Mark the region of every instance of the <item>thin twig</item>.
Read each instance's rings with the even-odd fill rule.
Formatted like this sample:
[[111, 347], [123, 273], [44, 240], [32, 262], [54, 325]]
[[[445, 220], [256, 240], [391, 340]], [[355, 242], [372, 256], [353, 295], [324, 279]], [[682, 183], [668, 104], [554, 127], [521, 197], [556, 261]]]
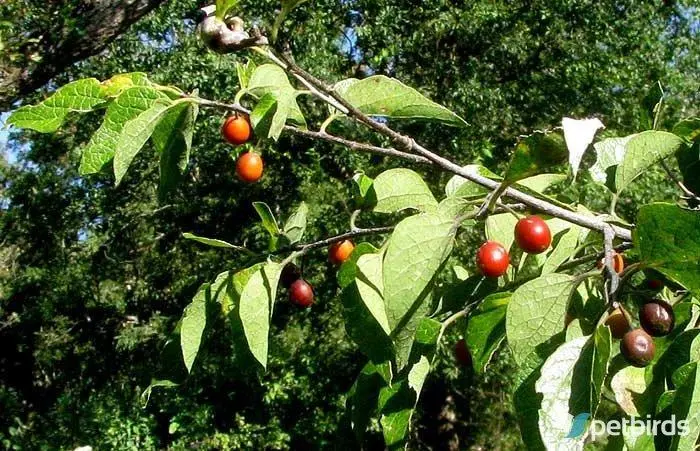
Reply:
[[[605, 296], [609, 303], [615, 300], [615, 295], [618, 289], [620, 281], [618, 274], [614, 266], [614, 255], [615, 253], [613, 243], [615, 236], [614, 232], [610, 226], [603, 230], [604, 237], [605, 263], [605, 284], [609, 291], [606, 288]], [[608, 294], [610, 295], [608, 299]]]
[[[443, 169], [492, 190], [497, 189], [500, 183], [465, 169], [453, 162], [441, 156], [430, 151], [410, 138], [392, 129], [385, 124], [375, 121], [340, 96], [330, 87], [302, 69], [285, 55], [280, 55], [284, 67], [298, 79], [303, 79], [314, 86], [325, 97], [330, 97], [334, 99], [333, 106], [338, 103], [343, 106], [349, 116], [366, 125], [375, 131], [389, 138], [399, 145], [399, 151], [411, 151], [424, 157]], [[587, 228], [604, 232], [609, 226], [615, 235], [625, 241], [631, 241], [631, 232], [623, 228], [609, 224], [602, 220], [570, 211], [510, 187], [504, 191], [503, 195], [528, 205], [532, 208], [541, 212]]]
[[681, 180], [679, 180], [668, 165], [665, 160], [661, 159], [660, 162], [663, 168], [672, 181], [674, 181], [685, 195], [686, 196], [700, 202], [700, 197], [686, 187]]
[[387, 233], [394, 230], [394, 226], [387, 226], [383, 227], [365, 228], [358, 229], [310, 243], [298, 244], [278, 249], [272, 253], [277, 254], [293, 251], [298, 255], [302, 255], [312, 250], [329, 246], [337, 242], [343, 241], [345, 240], [367, 235]]

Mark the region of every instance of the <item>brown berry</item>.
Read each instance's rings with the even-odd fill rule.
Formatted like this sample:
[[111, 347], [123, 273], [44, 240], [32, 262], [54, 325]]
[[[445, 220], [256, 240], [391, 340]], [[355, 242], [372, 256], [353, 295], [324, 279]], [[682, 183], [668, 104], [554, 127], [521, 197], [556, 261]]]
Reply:
[[635, 367], [645, 367], [653, 360], [655, 352], [655, 345], [651, 336], [643, 330], [638, 328], [630, 331], [625, 334], [620, 342], [620, 350], [626, 360]]
[[667, 302], [657, 299], [653, 299], [642, 306], [639, 314], [640, 324], [645, 331], [650, 335], [656, 337], [666, 336], [673, 330], [675, 323], [675, 315], [671, 306]]

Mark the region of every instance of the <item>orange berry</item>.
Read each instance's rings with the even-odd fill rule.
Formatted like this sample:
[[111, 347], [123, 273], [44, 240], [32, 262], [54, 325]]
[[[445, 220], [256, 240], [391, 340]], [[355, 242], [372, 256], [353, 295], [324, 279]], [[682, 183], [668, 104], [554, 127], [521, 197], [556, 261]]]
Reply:
[[227, 118], [222, 126], [221, 132], [225, 140], [234, 145], [240, 145], [246, 143], [250, 138], [252, 134], [251, 126], [248, 117], [244, 115], [235, 115]]
[[343, 263], [348, 260], [355, 247], [351, 240], [345, 240], [344, 241], [338, 242], [332, 245], [329, 249], [329, 253], [328, 257], [330, 262], [337, 265]]
[[261, 156], [254, 152], [246, 152], [239, 156], [236, 163], [236, 173], [241, 180], [248, 183], [256, 182], [262, 177], [263, 171], [263, 162]]
[[[615, 251], [613, 254], [613, 267], [615, 271], [619, 274], [623, 272], [625, 266], [623, 256]], [[605, 259], [604, 257], [595, 265], [600, 269], [602, 269], [605, 263]]]

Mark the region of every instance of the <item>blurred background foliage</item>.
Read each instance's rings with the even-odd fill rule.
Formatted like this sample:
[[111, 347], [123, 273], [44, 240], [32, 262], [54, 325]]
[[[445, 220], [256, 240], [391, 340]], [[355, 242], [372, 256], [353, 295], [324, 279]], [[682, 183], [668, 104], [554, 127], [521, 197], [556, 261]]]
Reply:
[[[123, 183], [115, 189], [110, 171], [81, 179], [77, 173], [80, 151], [100, 122], [99, 114], [75, 118], [55, 136], [13, 131], [0, 135], [0, 307], [0, 446], [12, 449], [64, 449], [87, 444], [99, 449], [332, 449], [344, 406], [344, 397], [365, 360], [345, 334], [334, 271], [321, 251], [303, 261], [304, 277], [315, 285], [318, 303], [304, 312], [281, 300], [274, 315], [268, 372], [260, 375], [240, 364], [223, 323], [210, 328], [193, 373], [180, 388], [155, 390], [145, 410], [139, 397], [156, 373], [163, 345], [198, 286], [223, 270], [240, 268], [239, 255], [204, 248], [181, 237], [186, 232], [264, 247], [265, 232], [258, 223], [250, 202], [264, 199], [278, 216], [286, 217], [302, 199], [312, 208], [306, 240], [347, 230], [352, 205], [348, 179], [359, 169], [371, 176], [405, 163], [351, 153], [342, 148], [285, 136], [276, 144], [260, 145], [268, 169], [261, 183], [246, 186], [235, 179], [232, 156], [238, 153], [219, 139], [220, 116], [206, 110], [198, 121], [187, 179], [166, 202], [157, 202], [157, 165], [152, 153], [142, 152]], [[659, 80], [668, 94], [662, 129], [697, 111], [700, 83], [699, 9], [688, 2], [588, 1], [411, 1], [313, 0], [293, 12], [281, 36], [304, 68], [329, 82], [378, 73], [396, 77], [465, 117], [472, 125], [464, 130], [443, 129], [436, 125], [396, 124], [425, 145], [463, 164], [479, 163], [501, 171], [518, 134], [559, 125], [562, 116], [602, 118], [610, 137], [649, 128], [643, 98]], [[144, 71], [159, 83], [176, 85], [210, 99], [232, 100], [238, 87], [234, 63], [250, 57], [247, 53], [222, 57], [205, 51], [194, 35], [198, 1], [170, 0], [143, 17], [96, 56], [74, 61], [40, 90], [26, 95], [14, 105], [36, 102], [57, 86], [84, 76], [105, 79], [119, 72]], [[503, 349], [486, 375], [478, 377], [457, 365], [452, 356], [452, 344], [465, 329], [462, 323], [446, 339], [420, 401], [411, 449], [514, 449], [522, 447], [509, 394], [511, 371], [508, 353]], [[71, 32], [80, 3], [7, 0], [0, 5], [0, 69], [33, 55], [19, 52], [44, 27], [60, 22], [63, 33]], [[649, 172], [618, 202], [618, 213], [631, 222], [639, 205], [654, 200], [675, 200], [675, 188], [663, 172]], [[568, 199], [605, 212], [610, 196], [582, 173], [576, 186], [561, 188]], [[272, 23], [279, 2], [244, 0], [239, 8], [246, 21], [264, 26]], [[453, 261], [471, 269], [474, 246], [483, 232], [465, 231]], [[333, 132], [381, 143], [347, 123], [332, 124]], [[419, 168], [438, 194], [450, 176]], [[304, 108], [312, 122], [324, 117], [325, 108], [306, 101]], [[367, 441], [369, 450], [384, 446], [376, 423]], [[369, 218], [361, 222], [386, 224], [387, 218]], [[60, 39], [64, 34], [45, 33], [41, 39]]]

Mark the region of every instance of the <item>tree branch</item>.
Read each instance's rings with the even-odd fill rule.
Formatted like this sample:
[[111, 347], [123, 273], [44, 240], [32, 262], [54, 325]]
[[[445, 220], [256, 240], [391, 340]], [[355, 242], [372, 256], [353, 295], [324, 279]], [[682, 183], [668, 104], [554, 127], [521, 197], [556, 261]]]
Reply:
[[[375, 121], [348, 102], [335, 92], [332, 88], [299, 67], [288, 57], [283, 54], [279, 57], [283, 63], [282, 67], [286, 69], [297, 78], [305, 79], [307, 85], [311, 84], [324, 96], [320, 98], [333, 97], [333, 105], [338, 102], [347, 111], [347, 115], [364, 124], [375, 131], [389, 138], [400, 145], [400, 151], [411, 151], [429, 160], [446, 171], [450, 172], [492, 190], [498, 189], [500, 182], [494, 181], [478, 174], [469, 172], [451, 161], [429, 150], [417, 143], [411, 138], [393, 130], [385, 124]], [[599, 219], [579, 214], [524, 193], [512, 187], [504, 190], [503, 195], [517, 201], [525, 204], [542, 213], [563, 219], [569, 222], [591, 229], [603, 232], [610, 226], [615, 236], [625, 241], [631, 241], [631, 231], [605, 222]]]

